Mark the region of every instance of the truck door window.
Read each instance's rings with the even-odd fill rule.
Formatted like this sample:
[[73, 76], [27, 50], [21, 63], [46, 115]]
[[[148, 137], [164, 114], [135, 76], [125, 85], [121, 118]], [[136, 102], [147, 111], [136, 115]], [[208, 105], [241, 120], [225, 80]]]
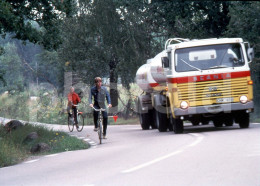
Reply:
[[[243, 66], [244, 65], [244, 61], [242, 53], [242, 49], [240, 44], [236, 43], [237, 44], [227, 44], [213, 45], [194, 47], [177, 49], [175, 52], [175, 69], [177, 72], [194, 71], [197, 69], [205, 70], [209, 69], [218, 68], [228, 68], [232, 67]], [[186, 63], [181, 62], [180, 60], [184, 60]]]

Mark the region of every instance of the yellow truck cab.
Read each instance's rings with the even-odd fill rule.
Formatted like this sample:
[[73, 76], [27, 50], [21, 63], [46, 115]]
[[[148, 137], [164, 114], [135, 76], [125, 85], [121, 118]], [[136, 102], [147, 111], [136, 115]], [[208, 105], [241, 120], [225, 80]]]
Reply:
[[[183, 121], [188, 120], [194, 125], [207, 124], [212, 120], [215, 127], [232, 126], [234, 122], [239, 124], [240, 128], [245, 128], [249, 127], [249, 113], [253, 111], [254, 106], [253, 101], [253, 83], [251, 79], [249, 64], [253, 58], [253, 51], [249, 43], [245, 42], [240, 38], [230, 38], [193, 40], [177, 38], [167, 40], [165, 46], [165, 50], [150, 60], [151, 62], [146, 64], [146, 80], [139, 75], [143, 73], [142, 68], [137, 75], [137, 83], [147, 94], [138, 97], [138, 108], [140, 120], [146, 127], [150, 124], [153, 128], [157, 128], [161, 131], [172, 130], [176, 133], [182, 133], [184, 129], [183, 126]], [[149, 85], [149, 89], [145, 89], [141, 86], [145, 84]], [[161, 81], [157, 81], [156, 76], [161, 75]], [[151, 69], [155, 66], [157, 71]], [[153, 119], [147, 119], [154, 115]]]

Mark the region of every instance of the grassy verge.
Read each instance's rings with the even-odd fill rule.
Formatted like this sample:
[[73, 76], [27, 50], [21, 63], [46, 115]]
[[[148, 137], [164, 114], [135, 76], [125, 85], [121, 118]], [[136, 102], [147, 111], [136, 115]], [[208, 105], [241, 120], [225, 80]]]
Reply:
[[110, 125], [122, 125], [126, 124], [124, 125], [131, 124], [139, 124], [139, 119], [137, 118], [130, 118], [126, 120], [122, 118], [118, 118], [116, 122], [114, 120], [112, 117], [109, 117], [108, 121]]
[[[50, 154], [67, 151], [86, 149], [90, 146], [84, 142], [74, 137], [69, 136], [66, 132], [58, 132], [50, 130], [42, 126], [36, 126], [28, 124], [20, 128], [9, 133], [6, 133], [6, 131], [2, 125], [0, 127], [0, 168], [3, 167], [13, 165], [23, 161], [33, 155], [37, 155]], [[50, 150], [47, 152], [36, 154], [32, 154], [30, 151], [32, 147], [39, 143], [45, 143], [50, 146]], [[32, 132], [37, 132], [39, 137], [38, 138], [28, 142], [24, 141], [27, 135]]]

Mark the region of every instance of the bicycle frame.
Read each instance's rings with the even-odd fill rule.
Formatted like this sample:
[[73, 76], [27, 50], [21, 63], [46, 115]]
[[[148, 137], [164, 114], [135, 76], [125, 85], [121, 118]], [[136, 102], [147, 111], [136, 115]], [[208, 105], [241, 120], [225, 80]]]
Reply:
[[[80, 132], [83, 130], [84, 124], [84, 117], [82, 115], [82, 112], [78, 112], [80, 111], [77, 109], [76, 116], [78, 123], [82, 123], [82, 127], [81, 125], [77, 127], [77, 131]], [[72, 132], [74, 127], [74, 122], [72, 125], [72, 128], [69, 127], [70, 132]], [[75, 112], [70, 113], [72, 114], [73, 121], [75, 122], [74, 113]], [[78, 105], [71, 105], [74, 106], [77, 108]], [[80, 116], [81, 114], [81, 117], [78, 116]], [[70, 122], [69, 120], [68, 122]], [[68, 125], [70, 125], [69, 123]]]
[[101, 145], [102, 142], [102, 134], [103, 120], [103, 116], [102, 111], [106, 111], [106, 109], [100, 108], [101, 109], [97, 109], [93, 107], [92, 106], [93, 110], [94, 110], [98, 112], [99, 112], [98, 117], [98, 129], [99, 127], [98, 132], [100, 143]]

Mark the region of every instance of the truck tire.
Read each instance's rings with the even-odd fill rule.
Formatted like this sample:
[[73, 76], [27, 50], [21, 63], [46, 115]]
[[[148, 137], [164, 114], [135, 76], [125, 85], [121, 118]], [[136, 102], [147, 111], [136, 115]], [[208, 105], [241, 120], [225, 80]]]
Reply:
[[157, 127], [157, 129], [161, 132], [166, 132], [168, 127], [167, 115], [163, 113], [159, 112], [156, 110], [155, 111], [155, 120]]
[[201, 120], [202, 124], [203, 125], [208, 125], [209, 124], [209, 120], [206, 118], [202, 117], [202, 122]]
[[168, 127], [169, 131], [173, 131], [173, 126], [170, 121], [170, 119], [168, 119]]
[[190, 120], [193, 126], [198, 126], [200, 124], [201, 118], [197, 116], [198, 117], [192, 117]]
[[140, 101], [139, 99], [138, 102], [138, 113], [139, 119], [141, 126], [142, 129], [144, 130], [148, 130], [150, 127], [151, 118], [149, 116], [149, 112], [145, 113], [143, 113], [141, 108], [142, 108]]
[[183, 133], [184, 129], [183, 125], [183, 121], [180, 119], [176, 119], [171, 116], [170, 118], [170, 122], [173, 128], [173, 130], [175, 134], [179, 134]]
[[155, 119], [155, 109], [151, 109], [153, 110], [149, 110], [149, 116], [151, 117], [151, 121], [150, 125], [152, 129], [157, 129], [157, 127]]
[[224, 117], [224, 124], [227, 126], [233, 126], [233, 118], [231, 114], [226, 114]]
[[195, 120], [191, 122], [193, 126], [198, 126], [200, 122], [200, 121]]
[[222, 127], [224, 123], [223, 119], [221, 117], [217, 116], [213, 118], [213, 123], [215, 127]]
[[250, 123], [249, 117], [249, 113], [243, 112], [242, 112], [236, 117], [238, 117], [237, 120], [240, 127], [241, 128], [248, 128]]
[[142, 114], [140, 112], [139, 117], [140, 123], [143, 130], [148, 130], [150, 127], [150, 121], [149, 114], [148, 113]]

